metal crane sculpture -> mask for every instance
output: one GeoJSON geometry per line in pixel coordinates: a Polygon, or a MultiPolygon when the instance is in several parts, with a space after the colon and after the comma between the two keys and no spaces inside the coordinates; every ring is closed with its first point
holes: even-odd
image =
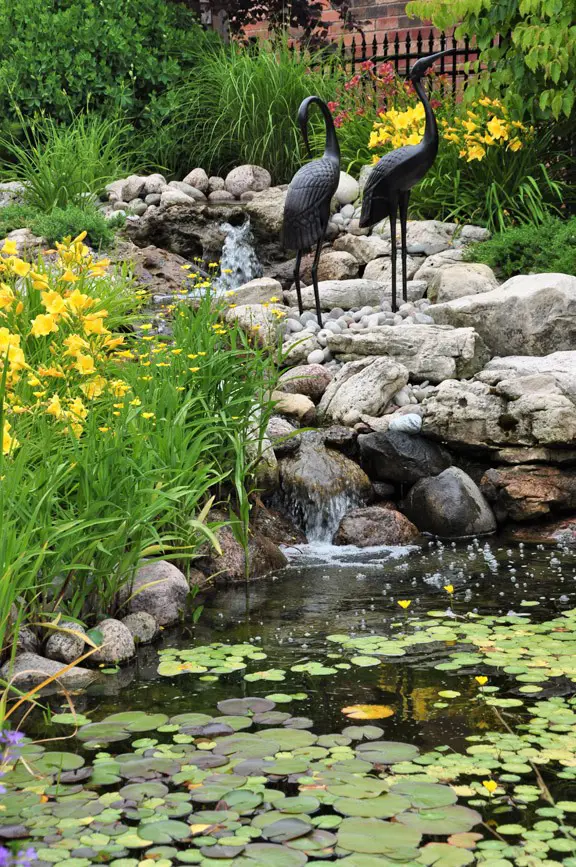
{"type": "Polygon", "coordinates": [[[322,328],[322,319],[317,274],[321,250],[330,216],[330,204],[339,184],[340,172],[340,151],[333,120],[328,106],[318,96],[310,96],[303,100],[298,110],[298,120],[308,156],[311,156],[308,138],[308,115],[311,104],[317,104],[325,118],[326,142],[323,156],[304,165],[294,176],[288,188],[284,210],[283,241],[285,248],[297,250],[294,278],[300,315],[303,311],[300,279],[300,269],[303,250],[316,246],[312,270],[312,278],[318,323],[322,328]]]}
{"type": "Polygon", "coordinates": [[[406,145],[384,155],[371,171],[365,187],[359,226],[364,229],[388,217],[390,221],[392,284],[392,309],[396,312],[396,249],[396,216],[399,209],[401,232],[402,277],[402,299],[407,302],[407,246],[406,239],[408,207],[411,189],[425,176],[435,161],[439,144],[439,138],[436,120],[422,81],[423,77],[436,60],[446,55],[455,53],[452,48],[419,59],[412,68],[409,77],[425,111],[425,131],[422,140],[416,145],[406,145]]]}

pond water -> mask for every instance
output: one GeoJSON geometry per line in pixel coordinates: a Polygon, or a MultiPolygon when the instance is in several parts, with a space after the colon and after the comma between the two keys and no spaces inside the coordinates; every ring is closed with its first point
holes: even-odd
{"type": "MultiPolygon", "coordinates": [[[[239,831],[228,830],[222,854],[218,834],[202,845],[186,842],[190,860],[181,859],[183,838],[153,837],[175,851],[159,853],[169,862],[213,865],[297,867],[306,860],[343,858],[343,867],[366,867],[398,861],[456,866],[478,860],[503,867],[514,862],[527,867],[562,859],[570,867],[576,864],[570,817],[576,802],[576,718],[570,702],[576,680],[576,614],[576,552],[491,539],[452,544],[430,542],[421,548],[364,549],[311,545],[288,551],[290,565],[277,575],[250,585],[229,587],[206,599],[198,625],[188,623],[164,632],[160,644],[142,649],[135,663],[73,698],[77,711],[95,723],[121,711],[160,714],[157,725],[135,727],[134,753],[151,758],[175,729],[175,742],[211,755],[223,733],[183,729],[180,714],[207,714],[221,722],[258,712],[258,708],[225,709],[225,699],[270,696],[275,703],[270,721],[257,717],[262,738],[271,724],[280,749],[275,761],[305,758],[313,765],[276,775],[270,770],[273,757],[244,741],[233,755],[243,774],[251,772],[241,757],[262,763],[251,771],[266,774],[283,796],[299,794],[298,774],[321,775],[329,759],[282,738],[280,725],[320,739],[354,725],[379,727],[363,736],[366,746],[373,739],[375,752],[359,753],[356,735],[337,747],[341,774],[380,777],[397,786],[405,779],[454,784],[465,809],[477,808],[485,821],[505,830],[491,834],[478,818],[441,826],[432,834],[436,812],[416,819],[403,815],[385,826],[418,821],[424,839],[368,844],[356,841],[372,830],[352,822],[380,822],[394,813],[363,813],[356,801],[335,818],[330,785],[324,786],[320,809],[326,823],[315,848],[301,834],[301,848],[290,848],[285,839],[265,838],[276,850],[240,849],[239,831]],[[488,765],[468,768],[470,738],[491,737],[490,732],[509,741],[480,747],[488,765]],[[414,745],[420,753],[416,766],[408,754],[388,765],[382,741],[414,745]],[[472,830],[483,835],[473,856],[474,840],[447,846],[444,835],[472,830]],[[368,720],[354,720],[342,709],[367,705],[368,720]],[[451,771],[434,771],[443,756],[461,757],[451,771]],[[443,851],[417,849],[427,842],[442,842],[443,851]],[[495,795],[484,785],[493,779],[499,783],[495,795]],[[364,756],[373,764],[363,768],[353,764],[364,756]],[[222,651],[217,642],[236,648],[222,651]],[[556,749],[543,758],[537,752],[556,749]]],[[[127,744],[87,736],[45,748],[79,752],[87,761],[128,751],[127,744]]],[[[64,736],[70,728],[37,715],[27,721],[26,730],[35,737],[64,736]]],[[[124,867],[137,867],[129,838],[122,838],[129,854],[116,849],[97,858],[124,867]]],[[[219,785],[230,768],[214,765],[214,779],[194,781],[193,786],[219,785]]],[[[55,714],[69,709],[60,696],[46,699],[55,714]]],[[[263,808],[254,806],[241,816],[254,825],[263,808]]],[[[85,867],[81,855],[62,861],[63,867],[85,867]]],[[[142,836],[152,817],[136,815],[142,836]]],[[[304,809],[297,812],[301,821],[312,821],[304,809]]],[[[240,735],[251,724],[238,723],[240,735]]]]}

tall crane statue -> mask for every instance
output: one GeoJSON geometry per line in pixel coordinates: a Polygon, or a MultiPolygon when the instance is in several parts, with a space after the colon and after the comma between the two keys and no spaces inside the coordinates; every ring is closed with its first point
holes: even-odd
{"type": "Polygon", "coordinates": [[[424,177],[434,163],[438,150],[439,138],[436,120],[422,81],[429,68],[441,57],[454,53],[453,48],[418,59],[410,71],[409,77],[425,111],[425,131],[422,140],[416,145],[407,145],[387,153],[378,162],[370,173],[365,187],[359,224],[360,228],[369,227],[388,217],[390,221],[392,292],[392,310],[397,311],[396,275],[396,219],[398,209],[400,214],[402,270],[402,299],[407,302],[407,213],[411,189],[424,177]]]}
{"type": "Polygon", "coordinates": [[[324,116],[326,133],[325,148],[323,156],[304,165],[294,176],[288,188],[284,210],[283,241],[285,248],[297,250],[294,278],[298,300],[299,312],[303,312],[300,278],[300,269],[303,250],[316,246],[312,270],[312,278],[318,323],[322,328],[322,318],[318,284],[318,268],[321,250],[330,216],[330,204],[339,184],[340,172],[340,151],[332,116],[326,103],[317,96],[310,96],[303,100],[298,110],[298,120],[308,156],[311,156],[308,135],[308,115],[311,104],[317,104],[324,116]]]}

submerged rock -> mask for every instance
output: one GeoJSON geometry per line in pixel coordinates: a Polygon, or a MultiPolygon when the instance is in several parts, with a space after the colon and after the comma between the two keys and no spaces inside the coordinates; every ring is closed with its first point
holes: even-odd
{"type": "Polygon", "coordinates": [[[371,478],[380,481],[389,481],[413,484],[420,479],[438,475],[450,466],[452,461],[448,452],[440,446],[424,437],[389,430],[382,433],[378,432],[359,436],[358,440],[362,465],[371,478]]]}
{"type": "MultiPolygon", "coordinates": [[[[9,681],[20,688],[34,686],[57,674],[65,667],[64,663],[51,660],[34,653],[27,652],[16,656],[12,667],[8,661],[0,669],[0,678],[9,681]]],[[[78,666],[58,676],[58,681],[54,681],[52,688],[83,689],[102,677],[98,672],[78,666]]]]}
{"type": "Polygon", "coordinates": [[[517,521],[526,521],[545,516],[555,512],[572,511],[576,508],[576,470],[556,467],[532,465],[511,466],[489,469],[482,478],[480,485],[482,492],[491,503],[499,520],[511,519],[517,521]]]}
{"type": "Polygon", "coordinates": [[[362,469],[354,462],[335,450],[326,448],[319,432],[303,432],[300,449],[297,455],[284,458],[279,461],[281,487],[285,502],[305,529],[309,540],[330,541],[343,515],[352,508],[368,502],[372,492],[370,481],[362,469]]]}
{"type": "Polygon", "coordinates": [[[342,519],[333,540],[334,545],[355,545],[359,547],[365,547],[385,545],[406,545],[413,541],[419,534],[417,527],[404,515],[397,510],[378,505],[356,509],[346,514],[342,519]]]}
{"type": "Polygon", "coordinates": [[[408,372],[404,366],[388,358],[371,356],[345,364],[335,377],[326,390],[319,405],[319,413],[333,422],[352,425],[358,422],[363,414],[377,417],[382,414],[394,396],[408,381],[408,372]]]}
{"type": "Polygon", "coordinates": [[[420,531],[430,533],[441,538],[453,539],[493,533],[496,528],[495,518],[486,500],[478,487],[470,477],[459,468],[450,467],[438,475],[418,481],[410,490],[403,505],[406,515],[415,522],[420,531]]]}

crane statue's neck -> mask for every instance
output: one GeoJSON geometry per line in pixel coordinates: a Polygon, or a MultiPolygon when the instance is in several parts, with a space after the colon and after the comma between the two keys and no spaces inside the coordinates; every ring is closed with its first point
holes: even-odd
{"type": "Polygon", "coordinates": [[[324,116],[325,121],[326,141],[325,145],[324,156],[330,158],[340,166],[340,149],[332,115],[328,107],[323,101],[319,101],[318,104],[324,116]]]}
{"type": "Polygon", "coordinates": [[[424,107],[425,113],[425,130],[422,143],[435,156],[438,149],[438,130],[436,120],[432,108],[428,99],[424,85],[420,78],[412,83],[415,90],[424,107]]]}

